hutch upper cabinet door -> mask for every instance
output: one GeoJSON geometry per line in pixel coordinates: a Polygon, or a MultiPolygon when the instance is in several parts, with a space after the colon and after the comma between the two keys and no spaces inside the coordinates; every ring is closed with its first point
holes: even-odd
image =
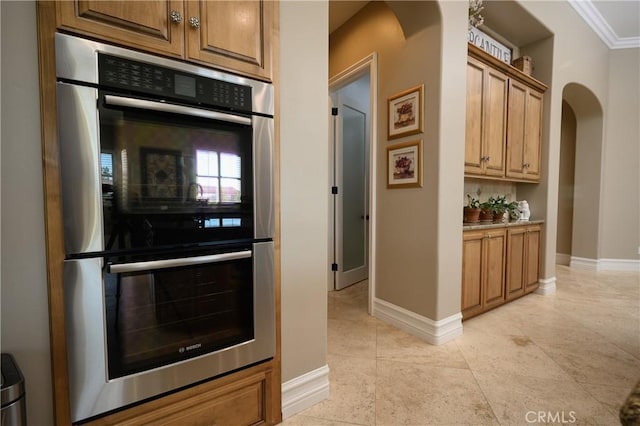
{"type": "Polygon", "coordinates": [[[56,2],[56,8],[58,27],[126,46],[176,57],[181,57],[184,50],[184,2],[180,0],[158,1],[87,1],[77,0],[56,2]]]}
{"type": "Polygon", "coordinates": [[[485,65],[474,59],[469,56],[467,66],[467,85],[466,108],[466,127],[465,150],[465,173],[478,174],[482,174],[484,157],[483,152],[483,100],[485,65]]]}
{"type": "Polygon", "coordinates": [[[186,59],[203,62],[263,80],[272,81],[271,35],[273,31],[275,2],[266,0],[263,1],[187,1],[186,30],[187,47],[186,59]]]}
{"type": "Polygon", "coordinates": [[[465,164],[465,173],[498,177],[503,177],[505,173],[505,153],[506,121],[508,76],[469,56],[467,66],[467,106],[465,164]]]}
{"type": "Polygon", "coordinates": [[[538,181],[540,176],[540,160],[542,116],[543,94],[521,83],[511,80],[509,87],[509,95],[507,147],[507,177],[538,181]]]}

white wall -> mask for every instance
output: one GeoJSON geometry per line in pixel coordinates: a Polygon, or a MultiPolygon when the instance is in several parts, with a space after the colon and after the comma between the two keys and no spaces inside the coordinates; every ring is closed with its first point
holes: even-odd
{"type": "Polygon", "coordinates": [[[13,354],[26,379],[27,416],[30,425],[46,426],[53,423],[52,392],[50,361],[48,306],[46,272],[42,174],[39,110],[39,97],[35,1],[0,1],[1,25],[1,200],[1,351],[13,354]]]}
{"type": "Polygon", "coordinates": [[[608,122],[605,129],[603,172],[605,177],[603,184],[602,199],[602,232],[600,257],[606,259],[638,259],[640,244],[640,112],[640,48],[632,49],[611,50],[609,63],[608,122]]]}
{"type": "Polygon", "coordinates": [[[541,71],[538,78],[550,86],[545,94],[541,183],[537,186],[523,185],[518,188],[518,198],[527,199],[531,205],[540,210],[545,221],[545,230],[542,241],[543,250],[541,258],[541,278],[548,279],[555,277],[559,168],[563,89],[570,83],[579,83],[590,91],[601,105],[607,104],[609,50],[592,30],[567,2],[531,1],[519,2],[530,14],[549,29],[553,37],[525,47],[521,50],[522,54],[541,59],[536,62],[536,70],[541,71]]]}
{"type": "Polygon", "coordinates": [[[324,1],[282,1],[280,5],[280,129],[281,228],[282,344],[282,378],[284,382],[326,365],[327,307],[327,284],[329,269],[328,244],[328,139],[329,135],[328,60],[328,3],[324,1]]]}

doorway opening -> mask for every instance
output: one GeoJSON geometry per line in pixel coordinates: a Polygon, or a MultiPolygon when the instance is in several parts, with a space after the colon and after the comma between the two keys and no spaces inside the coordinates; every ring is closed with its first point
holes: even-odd
{"type": "Polygon", "coordinates": [[[573,212],[575,180],[576,127],[577,128],[575,113],[569,104],[563,100],[562,105],[561,135],[560,144],[560,156],[558,202],[557,229],[556,244],[556,264],[569,266],[571,261],[573,226],[573,212]]]}
{"type": "Polygon", "coordinates": [[[375,242],[375,186],[372,179],[376,174],[376,158],[377,92],[377,56],[375,53],[363,59],[329,80],[329,93],[332,105],[331,117],[332,127],[329,144],[330,150],[331,207],[330,212],[330,247],[332,251],[333,264],[328,287],[330,291],[343,289],[358,282],[368,280],[368,312],[371,313],[375,282],[375,242]]]}
{"type": "Polygon", "coordinates": [[[579,267],[597,269],[598,265],[601,223],[603,128],[603,114],[601,104],[593,92],[583,85],[576,83],[569,83],[563,89],[563,108],[561,142],[560,171],[558,210],[557,262],[579,267]],[[573,175],[573,181],[562,180],[565,175],[573,175]],[[571,231],[560,229],[570,227],[571,231]]]}

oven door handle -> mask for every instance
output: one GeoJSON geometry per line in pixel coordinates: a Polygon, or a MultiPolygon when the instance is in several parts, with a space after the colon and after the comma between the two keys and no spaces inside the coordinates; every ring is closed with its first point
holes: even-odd
{"type": "Polygon", "coordinates": [[[109,273],[120,273],[139,272],[177,267],[186,266],[190,266],[208,263],[214,263],[249,258],[253,255],[251,249],[243,251],[219,254],[193,257],[158,260],[142,262],[136,262],[120,264],[109,264],[108,269],[109,273]]]}
{"type": "Polygon", "coordinates": [[[127,97],[112,95],[104,95],[104,102],[109,105],[135,108],[163,112],[187,115],[230,122],[245,125],[251,125],[251,119],[247,117],[219,112],[187,106],[127,97]]]}

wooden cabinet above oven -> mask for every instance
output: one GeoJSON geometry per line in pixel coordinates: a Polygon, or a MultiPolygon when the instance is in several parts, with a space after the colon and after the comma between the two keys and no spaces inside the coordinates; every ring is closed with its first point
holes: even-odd
{"type": "Polygon", "coordinates": [[[75,1],[56,1],[56,25],[58,29],[83,35],[128,47],[211,66],[262,80],[272,81],[272,36],[275,30],[277,2],[267,0],[241,1],[193,1],[171,0],[133,1],[75,1]]]}

